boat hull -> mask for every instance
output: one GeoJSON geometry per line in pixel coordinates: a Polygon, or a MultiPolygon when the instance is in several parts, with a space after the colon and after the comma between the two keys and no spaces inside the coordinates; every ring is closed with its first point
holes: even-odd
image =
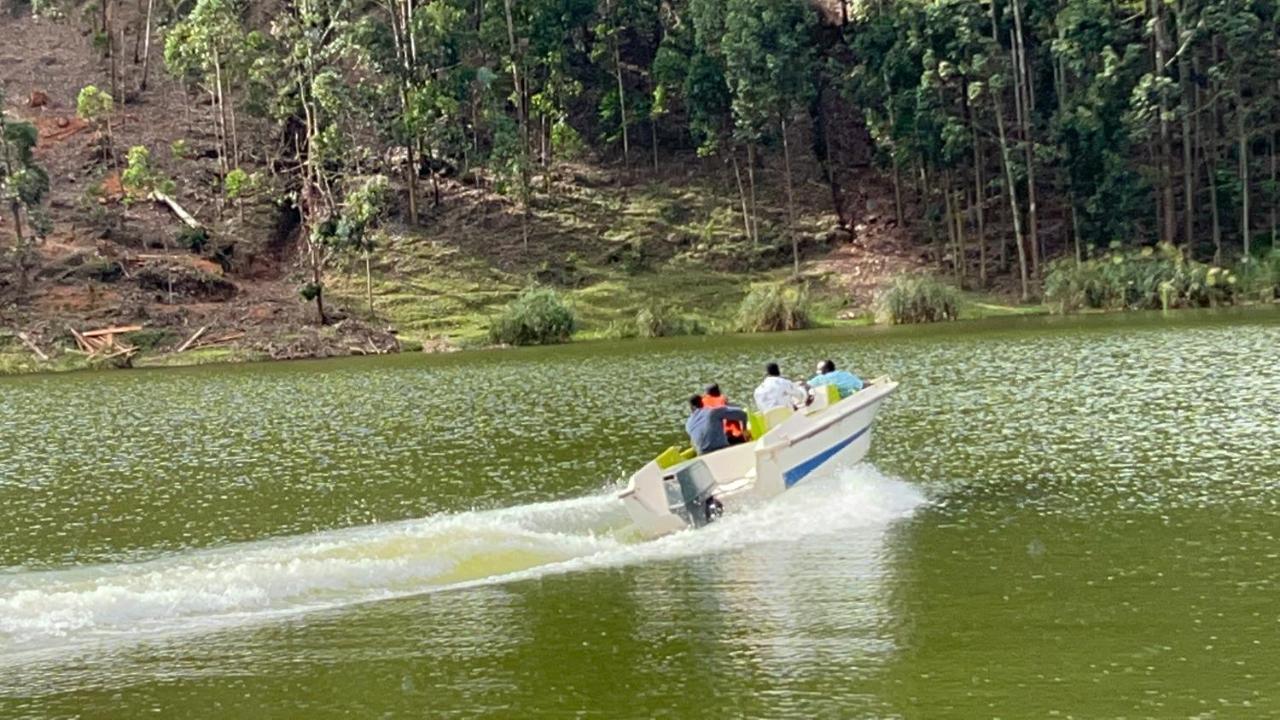
{"type": "Polygon", "coordinates": [[[663,469],[655,460],[637,472],[619,495],[636,527],[646,534],[659,535],[712,522],[722,512],[731,514],[747,504],[771,498],[809,479],[861,462],[869,451],[875,419],[884,400],[896,390],[897,384],[885,378],[874,381],[860,392],[828,406],[797,413],[777,424],[753,443],[730,447],[663,469]],[[696,485],[701,489],[695,499],[687,489],[696,485]]]}

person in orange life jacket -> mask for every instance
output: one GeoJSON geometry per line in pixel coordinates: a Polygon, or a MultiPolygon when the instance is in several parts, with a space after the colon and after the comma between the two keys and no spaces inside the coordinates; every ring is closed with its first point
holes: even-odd
{"type": "MultiPolygon", "coordinates": [[[[730,446],[743,443],[749,439],[744,423],[736,419],[725,419],[723,423],[726,437],[730,446]]],[[[723,395],[717,383],[713,383],[707,387],[706,391],[702,398],[704,408],[711,409],[721,407],[730,407],[727,397],[723,395]]]]}
{"type": "Polygon", "coordinates": [[[685,427],[691,441],[698,454],[701,455],[728,447],[730,443],[724,429],[725,420],[733,419],[745,424],[747,418],[746,411],[729,405],[713,408],[706,408],[703,404],[703,396],[694,394],[689,401],[691,411],[685,427]]]}

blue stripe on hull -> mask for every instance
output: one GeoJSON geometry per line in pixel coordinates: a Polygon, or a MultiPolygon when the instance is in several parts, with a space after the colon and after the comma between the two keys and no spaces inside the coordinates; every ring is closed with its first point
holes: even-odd
{"type": "Polygon", "coordinates": [[[785,472],[784,477],[785,485],[788,489],[810,474],[828,460],[850,445],[860,437],[870,430],[871,425],[867,425],[850,436],[811,458],[785,472]]]}

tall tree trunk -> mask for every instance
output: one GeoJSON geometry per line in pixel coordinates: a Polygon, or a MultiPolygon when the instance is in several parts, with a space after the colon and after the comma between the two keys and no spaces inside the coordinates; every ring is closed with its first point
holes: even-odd
{"type": "Polygon", "coordinates": [[[516,101],[519,132],[521,140],[521,169],[522,233],[523,247],[527,254],[529,247],[529,216],[530,212],[529,201],[528,130],[525,108],[526,101],[524,84],[522,83],[518,50],[515,38],[512,11],[512,0],[504,0],[504,6],[507,31],[512,58],[511,65],[516,101]]]}
{"type": "Polygon", "coordinates": [[[824,81],[810,103],[810,114],[812,123],[814,151],[818,157],[823,178],[827,183],[831,194],[832,208],[841,227],[848,227],[848,220],[845,216],[843,201],[843,194],[836,169],[832,159],[830,130],[831,126],[827,118],[826,104],[824,100],[830,87],[824,81]]]}
{"type": "Polygon", "coordinates": [[[1221,262],[1222,244],[1221,221],[1218,194],[1218,183],[1216,175],[1217,151],[1215,145],[1210,145],[1206,153],[1205,164],[1210,200],[1210,204],[1212,227],[1211,235],[1215,250],[1213,261],[1216,265],[1221,262]]]}
{"type": "Polygon", "coordinates": [[[901,170],[898,162],[895,158],[891,160],[892,164],[892,178],[894,195],[895,213],[895,222],[898,227],[905,227],[905,221],[901,185],[901,170]]]}
{"type": "Polygon", "coordinates": [[[966,219],[963,209],[964,199],[968,197],[968,193],[962,181],[956,192],[956,196],[953,204],[956,227],[957,247],[957,254],[959,285],[962,289],[967,286],[968,272],[967,244],[966,219]]]}
{"type": "Polygon", "coordinates": [[[748,143],[748,156],[747,169],[749,196],[750,201],[751,235],[753,245],[758,245],[759,240],[758,213],[755,179],[754,174],[754,167],[756,163],[756,149],[754,141],[748,143]]]}
{"type": "Polygon", "coordinates": [[[223,86],[223,80],[221,70],[220,54],[215,43],[213,54],[216,91],[215,96],[222,138],[222,146],[220,149],[221,163],[224,177],[230,169],[230,147],[229,128],[223,86]]]}
{"type": "Polygon", "coordinates": [[[629,143],[629,135],[627,115],[627,107],[625,90],[620,59],[620,52],[617,34],[619,28],[615,28],[612,40],[612,48],[616,80],[619,96],[619,105],[624,157],[624,168],[630,170],[629,143]]]}
{"type": "Polygon", "coordinates": [[[364,258],[367,300],[369,308],[370,315],[374,314],[374,300],[372,291],[371,270],[370,253],[368,249],[364,249],[364,258]]]}
{"type": "Polygon", "coordinates": [[[1073,238],[1074,254],[1076,265],[1078,266],[1083,262],[1082,251],[1082,244],[1078,209],[1073,202],[1070,208],[1073,238]]]}
{"type": "Polygon", "coordinates": [[[233,169],[239,169],[239,147],[238,142],[237,119],[234,102],[226,109],[230,120],[231,152],[232,164],[233,169]]]}
{"type": "MultiPolygon", "coordinates": [[[[548,134],[547,117],[546,113],[539,112],[539,148],[540,164],[544,169],[548,168],[551,160],[549,147],[550,145],[548,134]]],[[[549,181],[550,174],[544,172],[544,177],[549,181]]]]}
{"type": "MultiPolygon", "coordinates": [[[[135,66],[141,62],[141,46],[144,32],[135,32],[135,38],[132,61],[135,66]]],[[[137,0],[137,15],[145,18],[146,14],[145,4],[148,0],[137,0]]],[[[122,29],[122,39],[124,33],[122,29]]]]}
{"type": "Polygon", "coordinates": [[[1033,96],[1030,87],[1031,77],[1028,62],[1021,12],[1021,0],[1011,0],[1015,24],[1014,54],[1016,59],[1015,68],[1015,90],[1020,96],[1021,120],[1027,179],[1027,218],[1030,249],[1031,272],[1038,277],[1040,270],[1040,262],[1041,250],[1038,229],[1035,171],[1035,146],[1032,133],[1033,96]]]}
{"type": "Polygon", "coordinates": [[[25,233],[22,218],[22,208],[19,201],[15,200],[11,204],[11,213],[13,218],[15,237],[15,248],[20,255],[25,252],[25,233]]]}
{"type": "MultiPolygon", "coordinates": [[[[905,227],[905,221],[901,187],[900,166],[895,148],[890,147],[890,157],[892,165],[892,174],[895,208],[895,219],[898,227],[905,227]]],[[[895,111],[889,102],[888,113],[891,126],[896,126],[895,111]]],[[[888,77],[887,72],[885,76],[886,86],[888,83],[888,77]]]]}
{"type": "MultiPolygon", "coordinates": [[[[1159,92],[1159,145],[1157,151],[1157,165],[1159,169],[1162,198],[1162,241],[1176,244],[1177,236],[1176,211],[1174,197],[1171,142],[1168,118],[1169,109],[1167,95],[1162,88],[1159,92]]],[[[1165,60],[1168,41],[1166,37],[1162,7],[1166,0],[1150,0],[1149,5],[1154,33],[1153,43],[1155,63],[1155,76],[1162,78],[1167,77],[1165,60]]]]}
{"type": "MultiPolygon", "coordinates": [[[[653,169],[656,174],[659,170],[659,146],[657,128],[657,120],[652,111],[650,111],[648,119],[648,124],[650,129],[653,169]]],[[[649,82],[649,94],[652,99],[654,93],[654,89],[651,76],[649,82]]]]}
{"type": "Polygon", "coordinates": [[[737,149],[733,147],[731,154],[733,167],[741,204],[742,216],[744,224],[744,229],[747,239],[752,240],[752,232],[747,197],[742,179],[737,156],[737,149]]]}
{"type": "MultiPolygon", "coordinates": [[[[1278,216],[1280,216],[1277,205],[1280,200],[1280,188],[1277,184],[1278,177],[1277,173],[1276,138],[1276,131],[1274,126],[1269,134],[1270,190],[1271,194],[1269,215],[1270,221],[1270,241],[1273,252],[1280,248],[1277,236],[1278,216]]],[[[1280,96],[1280,81],[1277,81],[1276,86],[1277,95],[1280,96]]]]}
{"type": "Polygon", "coordinates": [[[315,293],[315,298],[318,324],[323,325],[327,324],[327,316],[325,312],[323,297],[324,289],[322,279],[322,268],[319,259],[315,257],[316,250],[312,249],[312,280],[315,293]]]}
{"type": "MultiPolygon", "coordinates": [[[[1069,171],[1064,169],[1062,183],[1066,190],[1066,195],[1071,221],[1071,234],[1075,260],[1077,267],[1082,261],[1082,253],[1078,209],[1069,171]]],[[[1066,114],[1066,96],[1068,91],[1066,70],[1064,62],[1060,55],[1054,63],[1056,88],[1055,93],[1057,99],[1059,113],[1066,114]]],[[[1060,40],[1065,41],[1066,37],[1065,28],[1059,27],[1058,34],[1060,40]]]]}
{"type": "Polygon", "coordinates": [[[793,251],[793,275],[798,278],[800,273],[798,246],[798,238],[795,226],[795,212],[788,137],[788,124],[784,118],[780,123],[783,148],[784,152],[784,171],[788,213],[788,233],[790,237],[793,251]]]}
{"type": "MultiPolygon", "coordinates": [[[[1192,130],[1191,117],[1196,110],[1195,101],[1195,92],[1187,56],[1181,55],[1177,57],[1181,105],[1180,120],[1182,140],[1182,158],[1184,229],[1184,246],[1189,252],[1195,240],[1196,197],[1196,167],[1193,155],[1193,145],[1195,137],[1192,130]]],[[[1188,22],[1186,0],[1180,0],[1177,21],[1184,30],[1188,22]]]]}
{"type": "Polygon", "coordinates": [[[1241,224],[1242,239],[1244,257],[1249,257],[1251,250],[1250,223],[1250,175],[1248,137],[1246,130],[1246,107],[1240,94],[1239,81],[1237,77],[1237,97],[1240,98],[1236,109],[1239,173],[1242,193],[1241,224]]]}
{"type": "Polygon", "coordinates": [[[154,4],[155,0],[147,0],[147,7],[145,15],[145,25],[142,62],[143,66],[142,75],[139,86],[139,91],[146,91],[148,85],[150,60],[151,56],[150,48],[152,33],[154,4]]]}
{"type": "MultiPolygon", "coordinates": [[[[1015,242],[1018,252],[1021,293],[1021,298],[1024,302],[1030,299],[1028,271],[1026,253],[1016,192],[1016,186],[1005,128],[1002,105],[1002,98],[997,94],[993,94],[993,105],[997,121],[998,136],[1006,182],[1006,193],[1009,199],[1012,221],[1014,226],[1015,242]]],[[[994,43],[999,47],[998,28],[994,1],[990,7],[992,23],[992,35],[994,43]]],[[[1005,251],[1002,245],[1002,264],[1008,264],[1003,258],[1005,251]]]]}
{"type": "Polygon", "coordinates": [[[918,166],[918,178],[921,191],[921,203],[925,209],[928,244],[934,260],[938,265],[941,272],[941,259],[942,253],[938,247],[944,242],[939,236],[933,214],[932,197],[933,193],[930,185],[928,171],[924,163],[920,162],[918,166]]]}
{"type": "MultiPolygon", "coordinates": [[[[8,133],[8,125],[4,107],[0,104],[0,146],[3,150],[4,173],[3,177],[10,178],[15,174],[15,164],[7,137],[8,133]]],[[[24,251],[24,233],[21,214],[22,208],[18,197],[14,194],[11,198],[10,207],[15,229],[15,248],[20,256],[24,251]]],[[[25,276],[19,280],[25,284],[25,276]]]]}
{"type": "Polygon", "coordinates": [[[1273,249],[1280,247],[1277,243],[1277,236],[1278,215],[1276,198],[1277,188],[1277,164],[1275,131],[1273,130],[1269,137],[1269,154],[1271,198],[1270,197],[1269,220],[1271,245],[1273,249]]]}
{"type": "Polygon", "coordinates": [[[113,128],[111,118],[111,112],[105,113],[105,124],[107,136],[107,151],[108,159],[112,167],[118,167],[118,162],[114,148],[113,128]]]}
{"type": "Polygon", "coordinates": [[[109,63],[109,80],[111,87],[111,94],[115,103],[122,104],[124,99],[119,85],[118,58],[119,52],[116,47],[115,23],[117,14],[112,4],[117,0],[100,0],[103,6],[103,14],[104,32],[106,40],[106,52],[109,63]]]}
{"type": "Polygon", "coordinates": [[[963,99],[970,125],[973,149],[973,163],[974,183],[972,208],[975,216],[979,254],[979,283],[984,289],[987,284],[987,272],[985,219],[984,215],[985,187],[982,164],[982,151],[975,110],[968,98],[969,84],[966,78],[964,85],[963,99]]]}
{"type": "MultiPolygon", "coordinates": [[[[389,9],[389,15],[397,57],[401,66],[400,95],[402,117],[408,115],[410,102],[409,97],[412,70],[406,28],[402,22],[400,0],[392,0],[392,5],[389,9]]],[[[408,188],[408,203],[410,224],[416,227],[419,223],[419,176],[415,137],[404,137],[407,159],[407,166],[405,177],[408,188]]]]}
{"type": "Polygon", "coordinates": [[[416,227],[419,223],[418,197],[419,193],[418,174],[418,160],[415,150],[414,144],[411,140],[406,143],[408,165],[406,174],[409,188],[409,204],[410,224],[416,227]]]}

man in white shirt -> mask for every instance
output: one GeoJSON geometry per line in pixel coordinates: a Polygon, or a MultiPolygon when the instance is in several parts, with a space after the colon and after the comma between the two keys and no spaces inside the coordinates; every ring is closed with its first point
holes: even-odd
{"type": "Polygon", "coordinates": [[[789,407],[794,408],[805,404],[808,392],[791,381],[781,376],[780,369],[777,363],[771,362],[766,367],[766,377],[754,392],[754,399],[757,407],[762,413],[777,407],[789,407]]]}

